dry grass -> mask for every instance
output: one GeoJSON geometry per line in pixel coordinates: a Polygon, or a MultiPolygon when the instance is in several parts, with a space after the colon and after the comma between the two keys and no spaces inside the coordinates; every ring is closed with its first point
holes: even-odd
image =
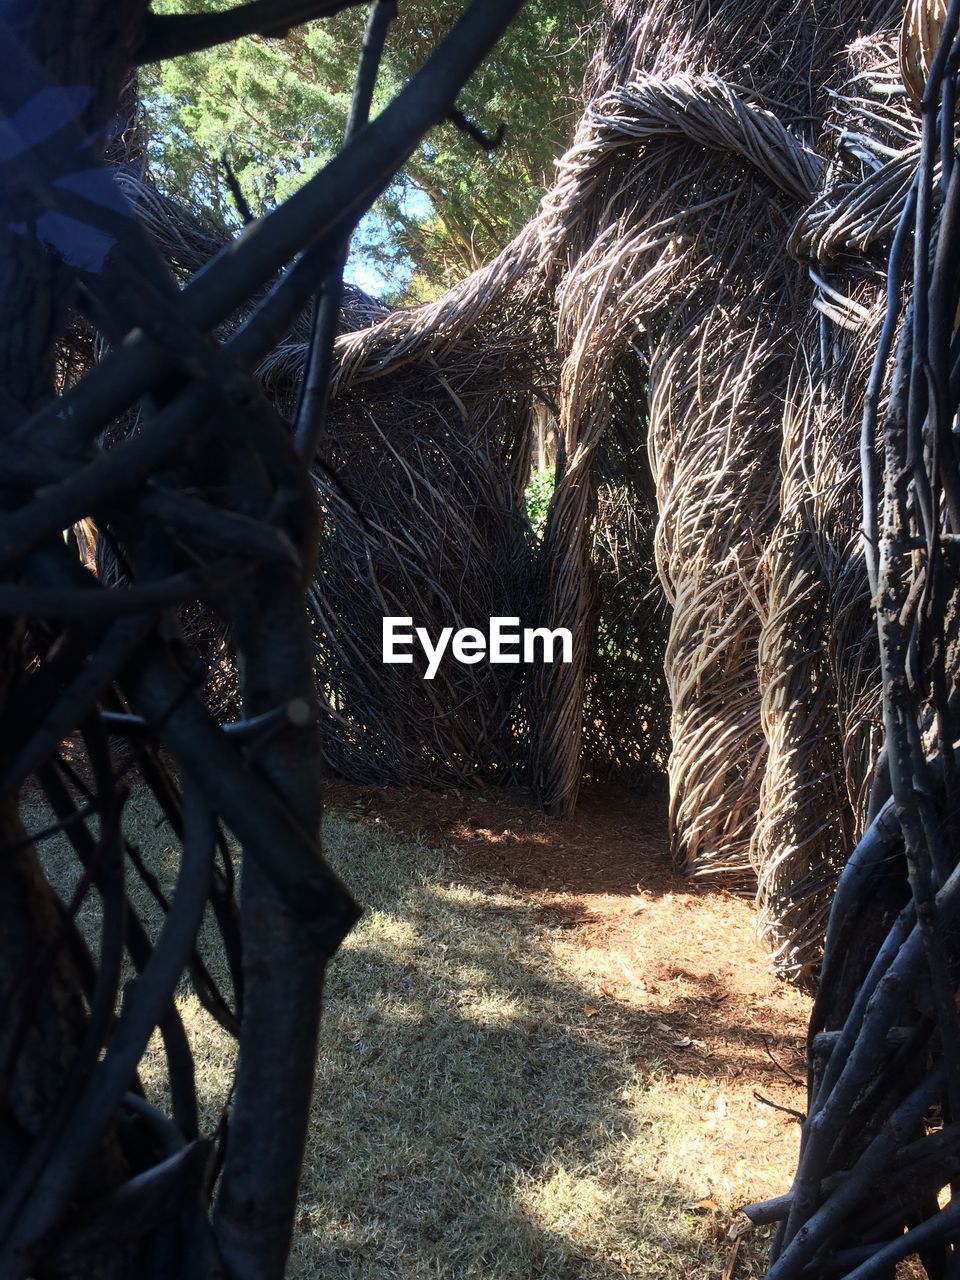
{"type": "MultiPolygon", "coordinates": [[[[420,843],[403,843],[380,821],[347,821],[332,815],[325,826],[329,854],[369,909],[332,967],[292,1276],[395,1280],[547,1277],[551,1280],[722,1276],[732,1248],[724,1233],[745,1197],[782,1190],[793,1157],[794,1130],[786,1118],[747,1099],[758,1076],[748,1054],[735,1063],[710,1033],[685,1023],[683,1009],[704,1007],[703,976],[679,968],[670,983],[642,979],[643,933],[672,929],[696,951],[698,903],[721,914],[729,936],[748,927],[747,908],[734,899],[646,893],[597,903],[605,918],[624,916],[612,935],[570,926],[559,902],[500,883],[420,843]]],[[[178,998],[198,1058],[198,1078],[210,1125],[226,1098],[233,1064],[232,1046],[184,988],[178,998]]],[[[144,799],[136,797],[129,826],[134,840],[167,885],[175,875],[176,841],[144,799]]],[[[43,851],[48,870],[66,888],[73,875],[68,854],[52,842],[43,851]]],[[[732,1275],[760,1275],[758,1242],[745,1241],[732,1275]]],[[[145,1086],[162,1095],[162,1057],[157,1049],[143,1065],[145,1086]]],[[[755,1013],[748,1007],[723,1010],[723,1020],[750,1021],[755,1013]]],[[[757,952],[758,981],[769,982],[757,952]]],[[[42,826],[40,808],[27,820],[42,826]]]]}

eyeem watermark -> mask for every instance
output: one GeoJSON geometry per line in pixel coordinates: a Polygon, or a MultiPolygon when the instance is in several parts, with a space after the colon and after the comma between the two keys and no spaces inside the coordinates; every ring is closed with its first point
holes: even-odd
{"type": "Polygon", "coordinates": [[[435,644],[425,628],[412,626],[412,617],[384,617],[382,633],[382,661],[386,664],[411,664],[415,661],[411,650],[417,640],[427,660],[425,679],[433,679],[448,648],[456,661],[470,665],[486,661],[497,664],[572,662],[572,634],[567,628],[550,629],[543,627],[520,629],[518,617],[491,617],[489,627],[489,636],[477,628],[442,628],[435,644]]]}

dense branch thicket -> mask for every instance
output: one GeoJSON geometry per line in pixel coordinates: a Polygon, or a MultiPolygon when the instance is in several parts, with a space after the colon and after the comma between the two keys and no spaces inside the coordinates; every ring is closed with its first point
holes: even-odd
{"type": "Polygon", "coordinates": [[[779,1222],[771,1257],[770,1280],[821,1274],[890,1280],[902,1260],[915,1255],[929,1277],[953,1277],[960,1267],[960,1209],[955,1195],[960,1164],[960,1065],[957,789],[957,535],[960,530],[960,456],[957,449],[960,274],[960,173],[956,161],[960,3],[946,8],[910,6],[904,18],[899,54],[903,82],[921,117],[920,137],[898,175],[900,211],[888,256],[884,318],[874,341],[860,434],[865,559],[881,669],[884,748],[878,765],[869,826],[843,870],[831,907],[818,994],[810,1026],[808,1104],[797,1173],[787,1196],[747,1210],[756,1221],[779,1222]]]}
{"type": "MultiPolygon", "coordinates": [[[[410,436],[414,387],[431,432],[481,452],[473,467],[485,491],[476,519],[477,552],[499,566],[514,565],[520,594],[530,571],[517,534],[512,559],[494,510],[509,524],[525,474],[533,395],[556,405],[560,442],[557,479],[528,607],[541,624],[570,626],[579,642],[575,664],[532,672],[497,763],[529,732],[527,776],[550,811],[568,813],[598,740],[618,763],[642,772],[660,758],[659,692],[654,675],[663,633],[671,711],[671,818],[676,854],[699,876],[758,893],[779,970],[805,982],[818,964],[826,914],[838,873],[865,820],[880,734],[879,672],[860,537],[858,446],[864,387],[883,312],[883,253],[907,193],[919,135],[919,114],[903,92],[896,45],[900,16],[884,6],[755,7],[609,4],[585,90],[586,112],[535,219],[497,258],[437,302],[391,315],[338,341],[332,412],[343,432],[368,432],[382,463],[389,445],[376,443],[377,427],[390,421],[405,479],[367,496],[377,555],[397,567],[408,552],[380,511],[423,488],[453,508],[459,473],[418,485],[422,465],[410,436]],[[650,607],[650,540],[671,613],[650,607]],[[610,549],[627,574],[589,571],[610,549]]],[[[459,600],[462,565],[447,556],[435,512],[415,553],[430,569],[401,596],[429,610],[431,598],[459,600]]],[[[479,722],[453,689],[442,720],[443,746],[489,741],[487,711],[479,722]]],[[[439,720],[408,686],[404,736],[429,758],[439,720]]],[[[373,584],[366,598],[350,593],[351,636],[371,637],[381,611],[373,584]]],[[[363,680],[398,714],[395,674],[369,667],[363,680]]],[[[469,588],[487,605],[504,587],[479,561],[484,585],[469,588]]],[[[304,355],[292,342],[265,374],[288,373],[304,355]]],[[[348,603],[337,584],[325,600],[329,630],[348,603]]],[[[365,715],[353,731],[358,742],[381,729],[365,715]]],[[[483,705],[499,716],[501,691],[490,689],[483,705]]],[[[474,752],[469,769],[489,772],[489,760],[474,752]]]]}
{"type": "MultiPolygon", "coordinates": [[[[675,852],[696,876],[759,894],[762,922],[780,972],[807,983],[817,966],[835,879],[886,783],[873,773],[881,738],[880,671],[860,529],[859,438],[868,372],[884,315],[884,258],[916,165],[920,132],[916,67],[901,66],[900,11],[823,3],[811,9],[715,6],[608,4],[585,87],[585,115],[535,218],[498,257],[435,303],[376,317],[339,338],[327,429],[318,443],[316,477],[324,513],[322,573],[313,592],[326,764],[354,780],[400,782],[527,781],[551,813],[570,813],[583,775],[650,783],[668,750],[661,658],[669,697],[671,822],[675,852]],[[444,666],[431,686],[414,670],[380,664],[380,621],[385,612],[409,615],[430,629],[481,622],[492,613],[518,614],[526,625],[569,626],[577,640],[574,664],[534,669],[444,666]],[[522,507],[536,415],[545,404],[556,417],[559,443],[556,483],[542,542],[532,537],[522,507]]],[[[306,332],[294,332],[260,367],[266,389],[287,405],[309,352],[306,332]]]]}
{"type": "Polygon", "coordinates": [[[149,217],[139,219],[98,151],[134,64],[202,39],[204,44],[333,12],[344,4],[254,0],[196,22],[147,15],[145,1],[64,0],[64,4],[6,6],[0,28],[2,139],[0,290],[0,560],[0,840],[0,1275],[16,1277],[181,1275],[268,1279],[284,1274],[310,1103],[324,967],[359,912],[319,848],[321,747],[309,602],[323,523],[310,473],[333,334],[325,325],[323,297],[339,296],[339,272],[352,226],[426,133],[451,110],[461,87],[519,7],[519,0],[473,4],[397,98],[365,126],[392,2],[374,3],[359,69],[349,139],[327,168],[284,204],[215,251],[203,269],[158,249],[149,217]],[[173,993],[185,973],[206,1011],[238,1039],[237,1076],[228,1112],[215,1134],[201,1133],[194,1063],[173,993]],[[202,678],[179,621],[201,601],[228,631],[239,675],[239,720],[218,725],[198,693],[202,678]],[[182,845],[171,896],[150,876],[127,832],[125,773],[133,761],[182,845]],[[310,307],[311,373],[295,435],[252,373],[310,307]],[[59,899],[36,852],[38,843],[62,831],[81,867],[72,898],[59,899]],[[61,531],[91,519],[110,549],[117,573],[96,578],[61,531]],[[156,1029],[166,1058],[169,1108],[147,1100],[137,1068],[156,1029]],[[198,937],[205,916],[228,960],[233,990],[220,990],[205,967],[198,937]],[[39,787],[52,813],[44,831],[26,834],[17,813],[23,786],[39,787]],[[127,877],[143,876],[162,911],[163,927],[150,931],[127,893],[127,877]],[[77,922],[92,897],[100,935],[90,944],[77,922]],[[237,894],[228,830],[243,851],[242,891],[237,894]]]}
{"type": "MultiPolygon", "coordinates": [[[[956,1173],[960,1080],[956,932],[956,548],[960,534],[956,112],[959,6],[907,5],[609,0],[585,88],[585,114],[534,219],[497,257],[436,302],[391,314],[340,289],[344,244],[357,217],[456,93],[517,4],[475,4],[426,68],[372,124],[363,126],[389,4],[375,4],[346,145],[324,173],[229,244],[183,218],[136,174],[112,183],[87,141],[112,111],[129,66],[158,49],[197,47],[197,23],[151,20],[130,0],[130,47],[114,48],[96,0],[77,1],[63,30],[34,17],[0,29],[10,75],[0,87],[9,130],[3,360],[3,711],[0,990],[3,994],[0,1267],[11,1275],[68,1273],[118,1246],[161,1263],[171,1249],[223,1260],[231,1276],[280,1275],[287,1246],[310,1083],[322,969],[356,912],[318,851],[319,766],[367,781],[528,781],[550,812],[570,813],[584,772],[650,779],[666,751],[661,654],[671,708],[669,777],[674,848],[696,876],[757,892],[779,972],[809,983],[824,959],[811,1034],[810,1108],[794,1190],[753,1217],[781,1224],[770,1276],[889,1276],[898,1258],[917,1251],[931,1277],[956,1273],[957,1207],[937,1198],[956,1173]],[[435,682],[379,661],[383,615],[410,615],[432,631],[505,614],[575,634],[574,662],[531,668],[445,666],[435,682]],[[112,746],[121,734],[184,844],[177,891],[159,938],[148,935],[124,896],[123,786],[112,746]],[[171,993],[185,967],[209,1011],[240,1035],[238,1083],[225,1139],[199,1136],[189,1057],[171,993]],[[76,928],[77,902],[57,902],[16,816],[16,791],[33,772],[102,902],[102,944],[91,958],[76,928]],[[539,407],[555,415],[559,442],[555,485],[541,541],[522,510],[539,407]],[[232,725],[210,716],[184,627],[200,627],[206,653],[237,662],[232,725]],[[155,1025],[170,1061],[172,1119],[144,1104],[134,1070],[155,1025]],[[232,994],[211,987],[194,942],[209,901],[236,980],[232,994]],[[99,581],[83,569],[60,530],[93,517],[103,540],[99,581]],[[221,819],[246,852],[240,918],[221,819]],[[113,1018],[125,950],[140,977],[113,1018]],[[81,730],[83,770],[57,753],[64,734],[81,730]],[[39,101],[50,118],[19,135],[39,101]]],[[[302,20],[309,5],[260,0],[201,23],[205,43],[265,23],[302,20]]]]}

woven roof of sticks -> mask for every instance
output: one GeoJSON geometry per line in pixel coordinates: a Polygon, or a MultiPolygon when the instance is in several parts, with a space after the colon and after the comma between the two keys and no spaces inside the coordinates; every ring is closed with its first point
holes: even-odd
{"type": "MultiPolygon", "coordinates": [[[[858,448],[864,388],[882,314],[883,251],[908,193],[918,148],[917,88],[934,27],[925,6],[851,2],[610,0],[598,30],[578,130],[535,217],[498,257],[435,302],[390,313],[356,292],[349,295],[316,477],[327,521],[315,594],[320,680],[330,705],[329,766],[349,776],[374,781],[528,781],[552,813],[570,812],[584,771],[648,781],[666,760],[664,662],[672,739],[668,764],[674,849],[695,876],[759,894],[763,924],[781,972],[802,981],[817,963],[826,909],[839,868],[864,821],[879,736],[877,663],[862,555],[858,448]],[[574,632],[572,665],[444,668],[433,683],[380,662],[380,617],[411,614],[425,627],[475,625],[498,613],[574,632]],[[535,424],[543,405],[556,415],[559,443],[556,485],[542,542],[533,537],[522,508],[535,424]]],[[[188,268],[207,253],[161,198],[144,192],[170,256],[188,268]]],[[[305,328],[276,349],[260,372],[282,402],[304,364],[305,328]]]]}

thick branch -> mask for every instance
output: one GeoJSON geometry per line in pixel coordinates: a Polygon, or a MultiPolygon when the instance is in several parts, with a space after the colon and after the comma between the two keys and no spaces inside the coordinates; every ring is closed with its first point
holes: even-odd
{"type": "Polygon", "coordinates": [[[316,19],[330,17],[344,10],[366,2],[366,0],[253,0],[219,13],[164,15],[151,14],[147,17],[143,41],[136,54],[136,64],[143,64],[162,60],[201,50],[254,34],[278,38],[286,35],[290,28],[316,19]]]}

